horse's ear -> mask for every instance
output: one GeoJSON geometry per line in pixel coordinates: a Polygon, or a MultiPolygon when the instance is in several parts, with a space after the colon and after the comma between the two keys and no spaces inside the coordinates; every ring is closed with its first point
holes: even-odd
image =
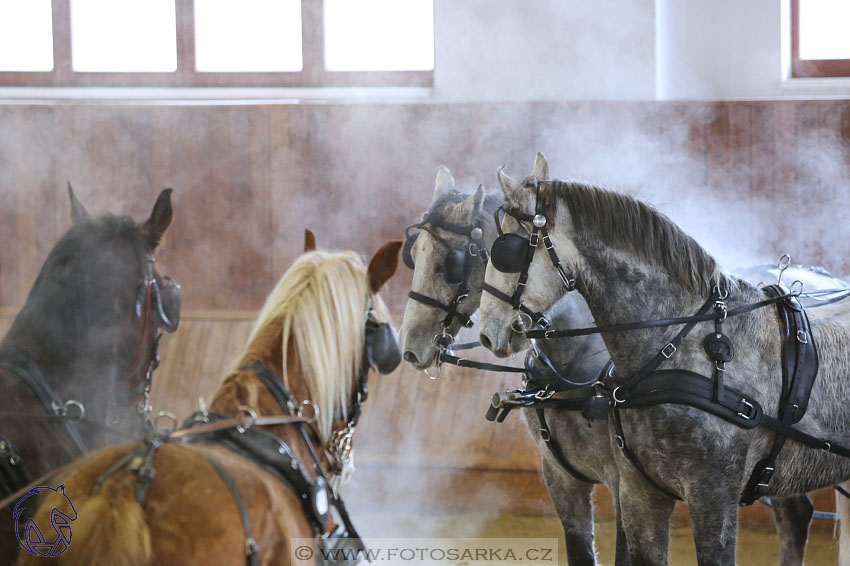
{"type": "Polygon", "coordinates": [[[455,188],[455,182],[449,169],[445,166],[441,165],[438,169],[436,176],[434,194],[432,202],[436,202],[446,191],[455,188]]]}
{"type": "Polygon", "coordinates": [[[76,197],[70,182],[68,180],[67,185],[71,208],[71,216],[72,224],[76,225],[84,221],[88,218],[88,212],[82,204],[76,197]]]}
{"type": "Polygon", "coordinates": [[[314,233],[309,229],[305,229],[304,238],[304,253],[316,250],[317,249],[316,238],[314,233]]]}
{"type": "Polygon", "coordinates": [[[480,184],[477,189],[473,197],[473,205],[470,212],[469,218],[469,222],[472,223],[483,214],[483,208],[486,195],[483,185],[480,184]]]}
{"type": "Polygon", "coordinates": [[[159,195],[154,205],[150,216],[144,223],[140,225],[140,229],[147,239],[150,249],[156,249],[159,245],[166,230],[172,222],[173,216],[171,198],[172,188],[165,188],[159,195]]]}
{"type": "Polygon", "coordinates": [[[504,194],[506,203],[511,207],[524,211],[528,211],[532,205],[531,200],[531,196],[528,190],[521,184],[504,173],[504,165],[498,169],[498,180],[504,194]]]}
{"type": "Polygon", "coordinates": [[[402,242],[397,240],[388,242],[381,247],[375,254],[369,263],[367,271],[371,292],[376,295],[386,281],[395,273],[397,267],[399,250],[402,246],[402,242]]]}
{"type": "Polygon", "coordinates": [[[549,180],[549,166],[547,161],[541,152],[537,152],[532,172],[531,171],[530,177],[536,178],[539,180],[549,180]]]}

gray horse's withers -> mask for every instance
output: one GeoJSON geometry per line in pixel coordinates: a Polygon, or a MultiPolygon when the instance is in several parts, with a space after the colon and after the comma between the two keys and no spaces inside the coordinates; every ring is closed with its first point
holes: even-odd
{"type": "MultiPolygon", "coordinates": [[[[593,537],[592,484],[578,479],[565,468],[541,438],[536,410],[526,409],[525,416],[531,432],[541,451],[543,476],[564,528],[569,564],[595,564],[593,537]]],[[[589,422],[576,411],[545,409],[545,418],[551,433],[551,443],[565,455],[569,466],[582,475],[607,485],[616,499],[618,481],[605,420],[589,422]]],[[[501,202],[491,197],[485,198],[483,188],[470,198],[457,192],[448,170],[442,167],[437,175],[434,199],[426,217],[436,225],[447,222],[456,225],[480,225],[488,248],[496,238],[494,211],[501,202]]],[[[406,360],[422,370],[433,366],[438,352],[435,339],[442,333],[441,325],[446,312],[414,300],[408,300],[401,332],[406,360]]],[[[413,243],[410,252],[415,265],[412,290],[447,304],[454,298],[457,289],[447,284],[441,272],[446,255],[446,247],[425,230],[413,243]]],[[[570,342],[570,348],[553,349],[544,345],[543,350],[562,373],[582,382],[591,380],[599,374],[608,358],[600,338],[595,336],[570,342]]],[[[571,296],[555,305],[547,315],[558,325],[586,325],[591,323],[590,313],[581,297],[571,296]]],[[[484,264],[475,257],[468,278],[471,293],[460,305],[461,312],[470,315],[476,311],[481,297],[480,287],[484,277],[484,264]]],[[[465,236],[435,228],[439,236],[458,249],[469,242],[465,236]]],[[[617,564],[628,563],[623,537],[619,535],[617,564]]],[[[529,343],[516,334],[513,346],[515,351],[527,348],[529,343]]],[[[447,330],[454,337],[462,325],[455,321],[447,330]]],[[[541,168],[534,173],[544,177],[547,172],[541,168]]]]}
{"type": "MultiPolygon", "coordinates": [[[[697,311],[720,278],[714,260],[666,218],[632,199],[583,185],[564,183],[547,215],[552,242],[599,325],[688,315],[697,311]]],[[[689,502],[700,564],[733,564],[739,499],[754,464],[768,452],[774,435],[763,429],[745,430],[694,408],[672,405],[622,411],[625,436],[652,480],[689,502]]],[[[735,341],[736,356],[725,372],[726,385],[758,398],[767,410],[774,412],[781,394],[780,339],[774,309],[763,309],[725,321],[724,332],[735,341]]],[[[615,451],[620,472],[621,507],[633,563],[666,564],[669,516],[673,501],[660,495],[619,451],[615,451]]],[[[811,434],[841,438],[833,428],[841,406],[840,384],[847,382],[846,360],[842,361],[839,342],[850,337],[846,320],[827,307],[811,318],[821,352],[821,376],[815,384],[809,411],[799,426],[811,434]]],[[[846,478],[850,464],[831,455],[789,443],[779,459],[769,493],[783,496],[831,485],[846,478]]],[[[603,335],[620,377],[630,376],[666,345],[681,327],[644,329],[603,335]]],[[[542,310],[555,303],[566,291],[546,260],[546,253],[539,250],[531,263],[523,300],[529,309],[542,310]]],[[[482,300],[482,334],[499,354],[510,352],[508,325],[514,316],[512,308],[487,295],[482,300]]],[[[665,367],[711,374],[701,339],[712,331],[711,323],[698,324],[665,367]]],[[[508,205],[529,215],[535,212],[536,194],[501,173],[500,180],[508,205]]],[[[764,295],[746,282],[723,275],[732,292],[729,309],[761,300],[764,295]]],[[[508,293],[516,283],[517,277],[487,268],[487,283],[508,293]]],[[[509,217],[503,226],[506,231],[523,233],[516,221],[509,217]]]]}

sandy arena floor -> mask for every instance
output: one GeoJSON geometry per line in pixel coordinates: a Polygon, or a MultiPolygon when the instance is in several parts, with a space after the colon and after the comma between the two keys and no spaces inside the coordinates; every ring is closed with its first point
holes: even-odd
{"type": "MultiPolygon", "coordinates": [[[[514,538],[558,538],[560,542],[559,555],[559,564],[566,564],[566,557],[560,524],[555,517],[524,517],[508,515],[456,515],[412,517],[408,515],[391,514],[387,515],[358,515],[355,519],[362,536],[378,538],[409,537],[451,537],[514,538]]],[[[777,565],[779,561],[779,542],[774,532],[743,530],[739,534],[737,562],[740,566],[758,566],[777,565]]],[[[816,531],[810,537],[806,558],[806,566],[835,566],[837,562],[837,541],[821,531],[816,531]]],[[[671,531],[670,566],[689,566],[696,563],[692,534],[690,528],[676,528],[671,531]]],[[[596,524],[596,544],[600,564],[613,566],[615,531],[613,521],[596,524]]]]}

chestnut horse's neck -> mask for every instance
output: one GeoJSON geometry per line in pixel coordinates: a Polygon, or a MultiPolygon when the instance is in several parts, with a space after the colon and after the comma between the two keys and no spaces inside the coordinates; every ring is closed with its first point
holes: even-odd
{"type": "MultiPolygon", "coordinates": [[[[283,375],[282,358],[282,331],[279,319],[258,334],[240,358],[237,368],[228,375],[214,396],[209,411],[235,417],[240,413],[239,406],[251,407],[259,416],[276,416],[286,414],[286,410],[282,408],[272,393],[253,372],[241,369],[252,363],[259,362],[269,367],[279,376],[283,375]]],[[[303,377],[294,342],[291,338],[288,345],[287,365],[288,389],[299,403],[311,399],[303,377]]],[[[307,463],[312,461],[310,453],[298,428],[293,425],[277,425],[264,428],[288,444],[302,462],[307,463]]],[[[304,468],[313,469],[309,465],[304,468]]],[[[323,451],[316,450],[321,455],[323,451]]],[[[311,414],[308,408],[307,415],[311,414]]]]}

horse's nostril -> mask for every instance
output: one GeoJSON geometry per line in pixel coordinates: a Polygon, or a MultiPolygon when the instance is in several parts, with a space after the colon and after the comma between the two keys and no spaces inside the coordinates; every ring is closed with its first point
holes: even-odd
{"type": "Polygon", "coordinates": [[[492,345],[491,341],[485,334],[481,333],[479,337],[479,342],[480,340],[481,345],[488,349],[492,349],[492,345]]]}
{"type": "Polygon", "coordinates": [[[412,364],[417,364],[419,360],[418,359],[416,355],[411,351],[405,351],[403,355],[404,360],[412,364]]]}

